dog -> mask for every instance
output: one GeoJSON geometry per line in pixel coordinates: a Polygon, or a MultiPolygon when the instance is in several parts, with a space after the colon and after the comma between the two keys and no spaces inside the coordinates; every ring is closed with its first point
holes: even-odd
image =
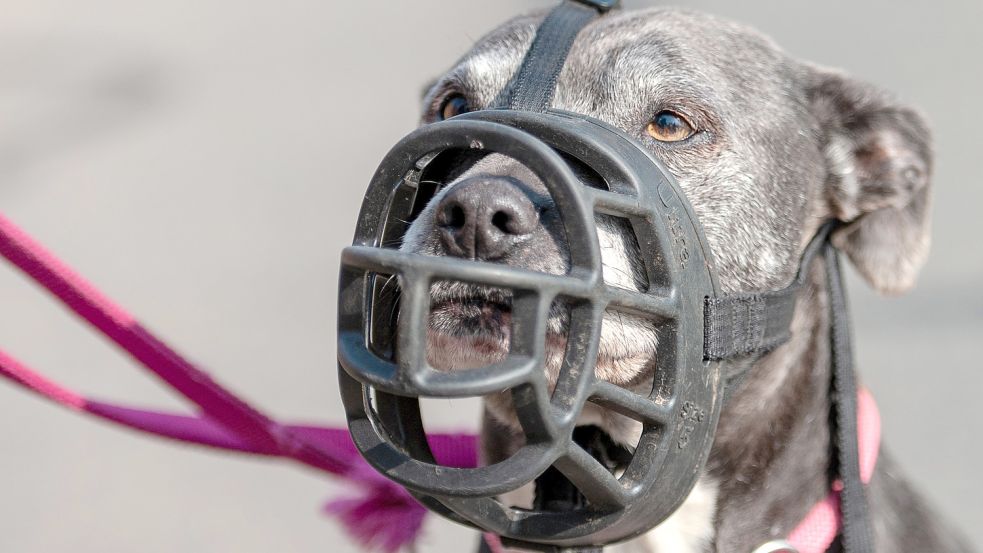
{"type": "MultiPolygon", "coordinates": [[[[791,58],[769,39],[745,26],[695,12],[661,8],[612,13],[581,30],[559,77],[551,108],[581,113],[613,125],[638,140],[671,170],[703,225],[725,294],[784,288],[797,273],[803,248],[821,225],[832,218],[843,223],[833,242],[874,289],[894,295],[911,288],[928,251],[932,162],[930,130],[920,114],[879,89],[837,71],[791,58]]],[[[749,552],[768,541],[785,537],[829,490],[829,352],[827,291],[820,265],[812,267],[794,315],[791,340],[757,362],[723,411],[705,472],[681,508],[656,529],[609,550],[664,553],[749,552]]],[[[526,166],[494,153],[478,159],[460,159],[449,179],[411,224],[400,246],[403,251],[497,262],[552,274],[563,274],[569,265],[567,240],[543,183],[526,166]]],[[[442,371],[482,366],[502,358],[509,343],[509,297],[505,290],[440,281],[432,286],[428,342],[428,361],[442,371]]],[[[423,124],[494,106],[498,94],[518,68],[544,14],[517,17],[486,35],[424,94],[423,124]]],[[[968,552],[968,548],[931,510],[900,475],[888,453],[881,453],[868,493],[878,552],[968,552]]],[[[651,386],[658,343],[653,323],[628,314],[609,312],[604,316],[596,377],[639,391],[651,386]]],[[[611,216],[596,215],[606,283],[631,290],[644,290],[645,276],[636,239],[628,222],[611,216]]],[[[505,459],[521,445],[521,432],[507,396],[485,396],[481,451],[486,464],[505,459]]],[[[597,426],[620,447],[631,447],[641,430],[638,422],[594,406],[586,409],[580,424],[597,426]]],[[[549,313],[547,380],[554,385],[565,344],[566,310],[560,302],[549,313]]],[[[509,504],[529,506],[529,492],[502,497],[509,504]]],[[[574,167],[586,186],[599,186],[590,170],[574,167]]]]}

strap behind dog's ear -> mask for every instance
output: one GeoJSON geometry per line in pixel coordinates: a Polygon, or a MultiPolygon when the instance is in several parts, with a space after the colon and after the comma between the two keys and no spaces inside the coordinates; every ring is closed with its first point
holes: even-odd
{"type": "MultiPolygon", "coordinates": [[[[804,282],[813,260],[817,257],[823,258],[829,296],[831,371],[831,442],[835,473],[842,485],[839,496],[842,521],[842,549],[847,553],[871,553],[875,550],[874,535],[860,464],[858,433],[858,394],[844,284],[837,252],[829,240],[830,233],[837,223],[829,223],[822,228],[806,249],[796,280],[786,289],[753,296],[731,296],[706,301],[706,355],[719,355],[715,359],[744,355],[759,356],[787,339],[796,297],[804,282]],[[782,328],[779,319],[788,323],[782,328]],[[771,324],[770,318],[775,318],[777,323],[771,324]]],[[[731,396],[742,373],[729,375],[725,390],[725,400],[731,396]]],[[[738,365],[745,368],[752,364],[744,362],[738,365]]]]}
{"type": "Polygon", "coordinates": [[[850,328],[845,289],[838,255],[831,242],[824,245],[824,258],[829,294],[829,314],[831,322],[830,338],[831,354],[831,439],[835,457],[835,472],[843,485],[840,494],[840,507],[842,522],[841,534],[843,549],[846,553],[871,553],[875,552],[874,533],[860,465],[858,434],[858,392],[853,360],[852,336],[850,328]]]}
{"type": "Polygon", "coordinates": [[[565,0],[547,15],[537,30],[534,40],[519,69],[508,84],[500,93],[494,105],[516,110],[542,112],[548,109],[553,97],[558,77],[576,37],[586,25],[618,4],[619,0],[565,0]]]}

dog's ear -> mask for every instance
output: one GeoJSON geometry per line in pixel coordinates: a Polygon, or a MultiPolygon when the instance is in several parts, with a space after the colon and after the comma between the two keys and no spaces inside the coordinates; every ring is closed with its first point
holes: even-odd
{"type": "Polygon", "coordinates": [[[914,109],[898,103],[879,89],[836,72],[811,67],[807,99],[823,130],[824,150],[828,166],[827,196],[832,214],[846,224],[833,237],[834,244],[845,253],[871,286],[884,293],[902,293],[911,287],[928,253],[930,241],[930,184],[932,161],[930,132],[924,119],[914,109]]]}

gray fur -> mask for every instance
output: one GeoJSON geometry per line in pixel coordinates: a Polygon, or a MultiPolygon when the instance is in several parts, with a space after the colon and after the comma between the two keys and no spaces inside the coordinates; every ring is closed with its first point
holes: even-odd
{"type": "MultiPolygon", "coordinates": [[[[560,75],[553,107],[586,114],[619,127],[646,145],[674,173],[705,229],[725,293],[772,290],[787,285],[796,272],[802,248],[824,220],[835,217],[848,224],[834,239],[873,287],[894,294],[911,287],[928,250],[931,161],[929,133],[920,115],[875,88],[849,77],[790,58],[772,42],[751,29],[706,15],[673,9],[613,13],[588,26],[578,38],[560,75]],[[646,124],[663,108],[684,114],[700,132],[684,143],[660,144],[645,133],[646,124]]],[[[700,496],[685,504],[680,516],[690,517],[623,546],[623,551],[707,551],[746,553],[768,540],[786,536],[813,504],[828,493],[828,375],[826,293],[821,274],[815,270],[795,313],[792,339],[753,366],[742,388],[724,410],[700,496]]],[[[422,121],[431,121],[447,94],[463,93],[475,109],[488,107],[519,65],[543,14],[516,18],[486,36],[428,91],[422,121]]],[[[967,552],[897,475],[892,462],[881,461],[870,491],[880,552],[967,552]]],[[[567,269],[566,243],[542,184],[529,171],[503,156],[490,156],[463,170],[456,182],[478,174],[512,177],[542,209],[540,230],[501,262],[552,273],[567,269]]],[[[655,335],[647,321],[610,312],[605,318],[598,377],[641,390],[651,380],[655,335]]],[[[500,357],[509,338],[505,320],[494,328],[467,328],[450,309],[433,313],[429,349],[433,365],[447,370],[483,364],[500,357]]],[[[636,289],[644,279],[636,246],[622,221],[598,217],[607,281],[636,289]]],[[[487,397],[483,455],[489,462],[507,455],[518,446],[515,420],[504,397],[487,397]]],[[[445,256],[433,219],[437,196],[411,226],[402,249],[445,256]]],[[[508,301],[505,293],[441,282],[433,287],[434,298],[451,302],[479,292],[496,301],[508,301]]],[[[555,305],[550,327],[550,378],[555,377],[565,329],[564,305],[555,305]]],[[[630,442],[637,430],[628,419],[600,411],[588,414],[618,440],[630,442]]]]}

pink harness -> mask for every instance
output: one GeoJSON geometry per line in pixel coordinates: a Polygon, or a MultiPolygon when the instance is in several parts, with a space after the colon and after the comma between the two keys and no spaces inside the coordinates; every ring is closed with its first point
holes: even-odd
{"type": "MultiPolygon", "coordinates": [[[[291,459],[344,479],[362,488],[359,496],[329,501],[324,510],[340,518],[348,532],[366,547],[392,552],[415,542],[427,511],[407,491],[378,473],[361,459],[350,439],[347,429],[277,422],[211,379],[206,373],[180,355],[0,214],[0,254],[134,358],[137,362],[199,408],[199,416],[187,416],[139,409],[88,399],[49,380],[0,349],[0,376],[58,404],[129,428],[175,440],[242,453],[291,459]]],[[[787,541],[800,553],[821,553],[827,550],[841,528],[837,481],[828,497],[816,504],[789,536],[787,541]]],[[[859,393],[858,414],[861,477],[868,484],[874,470],[880,442],[880,420],[875,401],[865,389],[859,393]]],[[[439,463],[456,467],[477,466],[477,437],[459,432],[427,435],[432,449],[439,463]]],[[[503,550],[497,536],[486,535],[486,542],[493,551],[503,550]]]]}

